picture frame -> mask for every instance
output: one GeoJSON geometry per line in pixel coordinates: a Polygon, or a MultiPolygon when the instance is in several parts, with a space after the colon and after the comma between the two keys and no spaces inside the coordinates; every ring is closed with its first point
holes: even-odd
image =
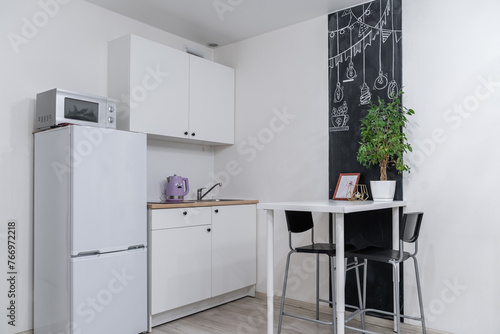
{"type": "Polygon", "coordinates": [[[360,173],[341,173],[338,180],[333,197],[333,200],[348,200],[352,196],[352,192],[355,191],[360,178],[360,173]]]}

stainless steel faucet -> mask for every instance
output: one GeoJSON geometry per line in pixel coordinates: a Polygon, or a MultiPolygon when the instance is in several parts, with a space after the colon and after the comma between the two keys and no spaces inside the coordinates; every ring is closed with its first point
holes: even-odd
{"type": "Polygon", "coordinates": [[[202,195],[202,190],[206,188],[203,188],[205,187],[197,189],[197,200],[202,200],[203,198],[204,197],[217,186],[218,186],[222,187],[222,183],[217,183],[209,189],[206,193],[202,195]]]}

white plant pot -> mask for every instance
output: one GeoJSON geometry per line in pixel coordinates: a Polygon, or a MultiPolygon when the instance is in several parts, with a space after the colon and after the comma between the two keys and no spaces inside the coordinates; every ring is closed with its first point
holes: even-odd
{"type": "Polygon", "coordinates": [[[386,202],[393,201],[395,193],[396,184],[396,180],[389,180],[385,181],[370,181],[370,185],[371,189],[372,197],[374,201],[384,201],[386,202]]]}

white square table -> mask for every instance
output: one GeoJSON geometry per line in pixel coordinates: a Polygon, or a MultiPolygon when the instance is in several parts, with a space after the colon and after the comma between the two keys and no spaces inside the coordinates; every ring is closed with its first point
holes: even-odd
{"type": "MultiPolygon", "coordinates": [[[[286,210],[330,213],[334,214],[335,241],[337,247],[337,258],[344,258],[344,214],[385,209],[392,209],[392,241],[394,250],[399,248],[399,208],[407,206],[405,201],[376,202],[372,201],[350,201],[328,200],[313,200],[309,201],[286,202],[266,203],[259,203],[256,208],[268,211],[266,215],[267,223],[267,334],[274,334],[273,318],[274,316],[273,308],[274,284],[274,211],[284,211],[286,210]]],[[[345,293],[344,289],[345,277],[345,270],[344,266],[338,266],[336,274],[337,279],[335,287],[336,291],[337,334],[344,334],[345,306],[345,293]]]]}

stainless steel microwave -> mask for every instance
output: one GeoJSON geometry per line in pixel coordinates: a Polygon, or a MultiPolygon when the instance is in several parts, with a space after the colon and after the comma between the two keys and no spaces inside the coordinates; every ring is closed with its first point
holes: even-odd
{"type": "Polygon", "coordinates": [[[48,91],[37,94],[36,105],[36,128],[43,129],[63,124],[72,124],[116,129],[116,100],[104,97],[95,96],[56,88],[48,91]]]}

